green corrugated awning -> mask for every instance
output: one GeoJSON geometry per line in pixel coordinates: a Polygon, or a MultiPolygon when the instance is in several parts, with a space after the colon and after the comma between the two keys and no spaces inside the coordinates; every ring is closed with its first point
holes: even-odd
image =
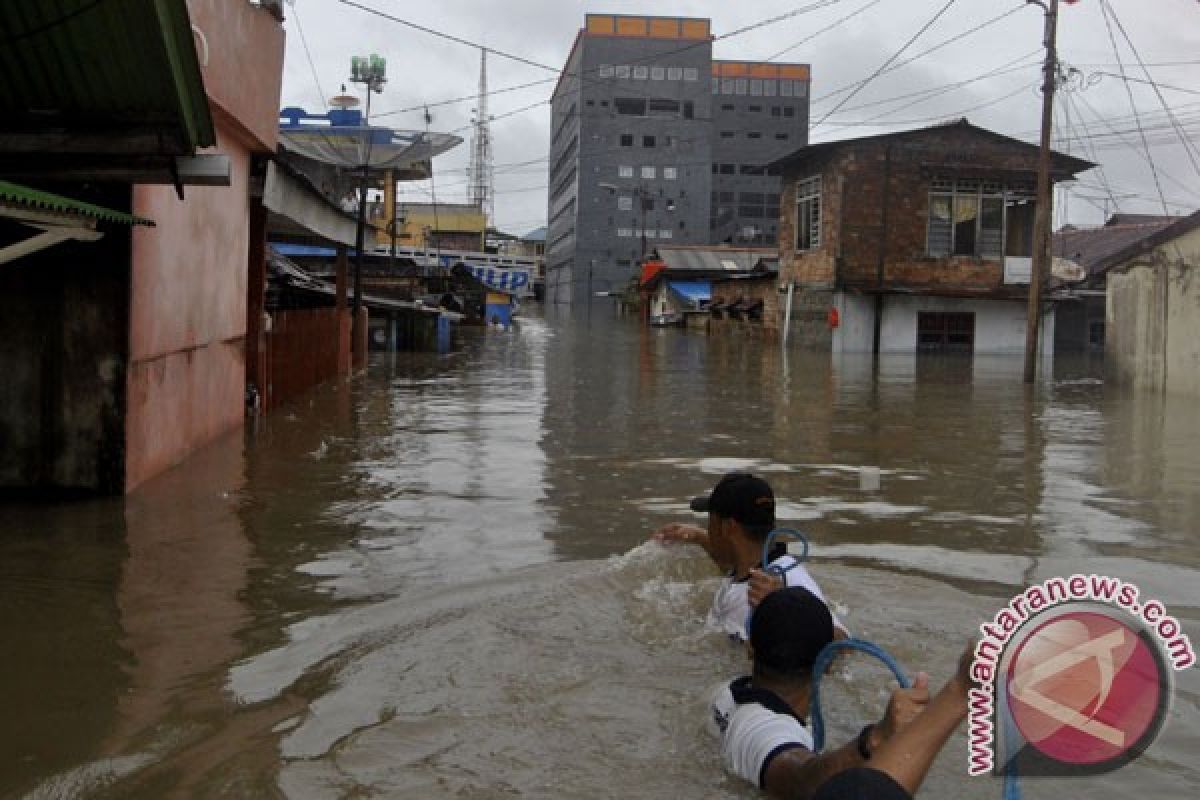
{"type": "Polygon", "coordinates": [[[29,211],[65,215],[78,218],[123,224],[154,226],[154,222],[148,219],[24,186],[6,181],[0,180],[0,206],[15,206],[29,211]]]}
{"type": "Polygon", "coordinates": [[[0,144],[15,152],[73,152],[171,156],[192,154],[196,149],[217,143],[186,0],[0,0],[0,144]],[[40,144],[34,151],[27,137],[40,144]]]}

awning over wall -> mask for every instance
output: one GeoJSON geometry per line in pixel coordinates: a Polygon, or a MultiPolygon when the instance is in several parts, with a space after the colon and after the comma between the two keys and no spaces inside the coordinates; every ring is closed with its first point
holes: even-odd
{"type": "Polygon", "coordinates": [[[7,263],[67,240],[95,241],[104,235],[95,229],[98,221],[127,225],[155,225],[151,220],[6,181],[0,181],[0,218],[8,218],[39,232],[30,237],[6,246],[0,244],[0,264],[7,263]]]}
{"type": "Polygon", "coordinates": [[[711,281],[668,281],[668,289],[693,309],[699,309],[702,304],[711,300],[711,281]]]}

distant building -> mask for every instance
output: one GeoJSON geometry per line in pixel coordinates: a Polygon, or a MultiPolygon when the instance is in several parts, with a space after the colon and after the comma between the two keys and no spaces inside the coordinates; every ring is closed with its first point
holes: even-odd
{"type": "Polygon", "coordinates": [[[639,262],[655,246],[671,244],[771,245],[776,241],[780,182],[766,164],[808,141],[809,66],[713,60],[709,19],[588,14],[553,94],[549,169],[546,297],[549,302],[569,303],[629,287],[638,276],[639,262]]]}
{"type": "Polygon", "coordinates": [[[1112,254],[1097,265],[1097,269],[1107,273],[1106,364],[1110,377],[1118,382],[1143,388],[1200,397],[1200,212],[1196,212],[1112,254]]]}
{"type": "Polygon", "coordinates": [[[764,308],[763,291],[774,291],[777,266],[776,253],[772,248],[748,248],[692,246],[661,246],[651,253],[642,266],[640,286],[647,323],[658,326],[686,325],[690,327],[705,327],[714,311],[717,318],[743,318],[761,320],[764,308]]]}
{"type": "Polygon", "coordinates": [[[1056,308],[1054,347],[1056,353],[1091,350],[1103,352],[1105,344],[1105,305],[1107,272],[1100,267],[1115,254],[1171,225],[1180,217],[1119,213],[1111,216],[1103,226],[1086,228],[1066,227],[1053,234],[1052,253],[1054,257],[1074,262],[1084,269],[1086,277],[1061,294],[1061,299],[1056,308]]]}
{"type": "MultiPolygon", "coordinates": [[[[777,162],[783,172],[779,291],[768,302],[766,322],[781,326],[787,318],[787,297],[792,296],[790,340],[839,352],[906,352],[1023,353],[1035,207],[1038,147],[970,124],[965,119],[921,129],[822,143],[803,148],[777,162]]],[[[1052,161],[1052,180],[1062,180],[1093,167],[1089,162],[1055,152],[1052,161]]],[[[1050,352],[1054,334],[1054,308],[1046,303],[1041,352],[1050,352]]]]}
{"type": "MultiPolygon", "coordinates": [[[[478,205],[447,203],[400,203],[397,208],[397,247],[436,248],[467,251],[484,252],[484,240],[486,229],[486,217],[478,205]]],[[[381,208],[378,218],[373,220],[377,230],[377,245],[388,246],[391,240],[387,227],[386,203],[381,208]]]]}

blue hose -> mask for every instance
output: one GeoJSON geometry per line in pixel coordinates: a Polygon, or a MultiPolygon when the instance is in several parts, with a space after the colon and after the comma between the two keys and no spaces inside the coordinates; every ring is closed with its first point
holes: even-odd
{"type": "Polygon", "coordinates": [[[840,651],[849,650],[861,652],[875,657],[889,668],[902,688],[910,688],[911,683],[895,659],[879,646],[864,640],[851,638],[829,642],[820,652],[813,664],[811,690],[811,702],[812,732],[815,752],[820,753],[824,746],[825,732],[820,702],[820,683],[833,660],[840,651]]]}
{"type": "MultiPolygon", "coordinates": [[[[782,577],[791,569],[807,560],[809,556],[810,545],[806,536],[799,530],[787,528],[776,528],[769,532],[764,541],[762,550],[761,563],[763,571],[769,574],[782,577]],[[771,566],[770,554],[776,539],[781,536],[785,536],[793,538],[803,543],[803,553],[795,559],[795,563],[788,567],[771,566]]],[[[747,615],[744,627],[748,638],[754,611],[752,608],[747,615]]],[[[787,585],[786,578],[783,585],[787,585]]]]}

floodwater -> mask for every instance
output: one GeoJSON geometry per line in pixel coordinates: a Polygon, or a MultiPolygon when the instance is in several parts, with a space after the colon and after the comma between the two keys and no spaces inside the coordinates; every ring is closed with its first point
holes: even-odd
{"type": "MultiPolygon", "coordinates": [[[[0,678],[0,798],[227,798],[755,797],[757,792],[724,777],[703,724],[706,691],[745,667],[745,655],[701,624],[718,576],[698,551],[645,543],[649,531],[668,520],[693,518],[686,501],[731,468],[753,469],[773,481],[782,519],[810,533],[815,574],[852,630],[889,648],[906,667],[945,678],[969,633],[1026,582],[1081,570],[1123,577],[1161,601],[1200,640],[1200,417],[1195,400],[1124,393],[1097,380],[1096,364],[1061,361],[1034,391],[1022,388],[1019,358],[841,360],[781,353],[775,345],[645,329],[596,317],[524,321],[514,332],[466,332],[456,353],[382,356],[350,384],[326,386],[209,448],[126,499],[0,508],[0,602],[4,651],[0,678]],[[862,466],[879,467],[880,489],[860,489],[862,466]]],[[[1024,782],[1027,798],[1193,797],[1200,782],[1200,681],[1194,668],[1179,676],[1166,730],[1143,758],[1105,778],[1024,782]]],[[[887,695],[884,673],[875,664],[849,659],[829,688],[834,737],[847,738],[880,712],[887,695]]],[[[965,777],[965,737],[960,731],[934,768],[922,798],[998,797],[998,781],[965,777]]]]}

